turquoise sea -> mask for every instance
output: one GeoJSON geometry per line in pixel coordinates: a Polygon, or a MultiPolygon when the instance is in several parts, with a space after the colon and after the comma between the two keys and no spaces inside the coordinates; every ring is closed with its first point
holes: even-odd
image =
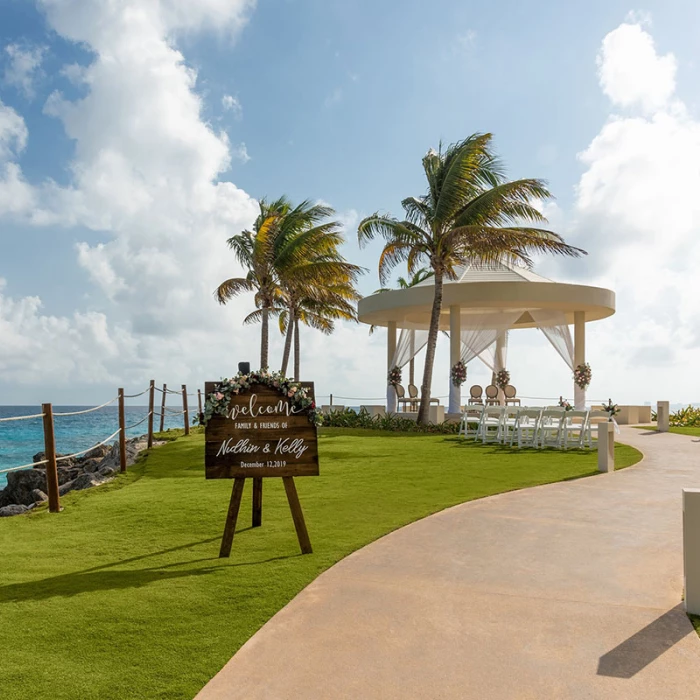
{"type": "MultiPolygon", "coordinates": [[[[118,429],[118,409],[115,404],[86,414],[75,416],[54,416],[56,451],[63,454],[71,454],[90,447],[108,437],[118,429]]],[[[33,462],[33,455],[44,450],[43,426],[41,418],[16,421],[0,422],[0,470],[33,462]]],[[[0,418],[37,414],[41,413],[41,406],[0,406],[0,418]]],[[[147,406],[126,406],[125,410],[127,426],[134,424],[146,417],[148,410],[147,406]]],[[[164,428],[183,428],[183,415],[170,415],[166,414],[164,428]]],[[[147,433],[147,420],[126,432],[129,438],[147,433]]],[[[91,407],[88,406],[60,406],[54,405],[54,413],[80,411],[91,407]]],[[[6,474],[0,473],[0,489],[6,485],[6,474]]],[[[154,414],[154,428],[158,431],[160,416],[154,414]]],[[[196,415],[196,406],[194,410],[190,409],[190,422],[196,415]]],[[[182,410],[175,403],[171,410],[182,410]]]]}

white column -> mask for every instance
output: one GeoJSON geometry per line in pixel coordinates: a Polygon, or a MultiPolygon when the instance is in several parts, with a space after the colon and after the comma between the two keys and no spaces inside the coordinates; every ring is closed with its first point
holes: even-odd
{"type": "MultiPolygon", "coordinates": [[[[585,355],[585,312],[578,311],[574,313],[574,365],[575,367],[586,362],[585,355]]],[[[584,410],[586,406],[586,392],[574,383],[574,405],[577,410],[584,410]]]]}
{"type": "Polygon", "coordinates": [[[699,616],[700,612],[700,489],[683,489],[683,545],[684,567],[684,596],[685,612],[699,616]]]}
{"type": "Polygon", "coordinates": [[[461,413],[461,387],[455,386],[452,381],[451,376],[451,368],[461,359],[461,324],[460,307],[454,305],[450,307],[450,360],[449,383],[449,396],[448,413],[461,413]]]}
{"type": "MultiPolygon", "coordinates": [[[[396,321],[389,321],[387,328],[387,378],[389,372],[392,368],[392,364],[396,349],[397,334],[396,321]]],[[[387,412],[389,413],[396,412],[397,405],[396,398],[396,393],[393,387],[387,383],[387,412]]]]}
{"type": "Polygon", "coordinates": [[[598,470],[602,472],[613,472],[615,469],[614,446],[615,441],[614,430],[614,424],[609,421],[602,422],[597,425],[598,435],[598,470]]]}
{"type": "Polygon", "coordinates": [[[670,401],[657,401],[657,431],[662,432],[669,432],[670,401]]]}
{"type": "MultiPolygon", "coordinates": [[[[502,369],[506,369],[507,347],[507,330],[502,330],[497,333],[494,363],[494,371],[492,377],[492,383],[495,383],[496,374],[502,369]]],[[[505,397],[503,392],[499,387],[498,394],[499,404],[504,405],[505,401],[505,397]]]]}

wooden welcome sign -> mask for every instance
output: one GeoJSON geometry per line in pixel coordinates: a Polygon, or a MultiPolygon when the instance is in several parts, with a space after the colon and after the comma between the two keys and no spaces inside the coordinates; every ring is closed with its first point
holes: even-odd
{"type": "MultiPolygon", "coordinates": [[[[264,477],[282,477],[302,553],[311,553],[312,549],[294,482],[294,476],[317,476],[319,472],[316,424],[310,420],[308,410],[299,407],[293,400],[276,388],[262,384],[251,384],[247,389],[231,396],[224,415],[215,414],[208,420],[205,430],[205,475],[207,479],[234,478],[233,487],[219,557],[226,557],[230,555],[245,479],[253,478],[253,503],[252,526],[256,527],[262,525],[262,486],[264,477]]],[[[216,392],[218,385],[209,381],[204,385],[207,397],[216,392]]],[[[313,383],[302,383],[306,393],[313,399],[313,383]]]]}

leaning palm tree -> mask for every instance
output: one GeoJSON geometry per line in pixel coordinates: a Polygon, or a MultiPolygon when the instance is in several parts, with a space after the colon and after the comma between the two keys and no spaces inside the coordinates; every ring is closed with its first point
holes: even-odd
{"type": "MultiPolygon", "coordinates": [[[[339,320],[358,321],[355,304],[361,297],[355,288],[353,282],[343,282],[324,287],[319,285],[312,288],[307,288],[306,292],[292,292],[287,298],[287,307],[279,312],[280,330],[290,342],[293,334],[294,354],[294,379],[298,381],[300,376],[300,342],[299,325],[303,324],[330,336],[335,329],[335,322],[339,320]]],[[[286,358],[288,362],[289,352],[286,358]]]]}
{"type": "Polygon", "coordinates": [[[491,148],[492,134],[473,134],[462,141],[426,154],[422,162],[429,187],[423,196],[405,198],[402,203],[406,218],[401,221],[386,215],[374,214],[360,221],[357,238],[362,246],[379,235],[385,242],[379,261],[379,280],[384,283],[393,267],[405,260],[410,275],[422,265],[429,264],[434,273],[434,293],[418,416],[419,423],[427,423],[433,367],[441,314],[444,279],[456,279],[455,267],[471,262],[492,263],[504,260],[532,265],[531,253],[552,253],[578,257],[586,252],[566,244],[558,234],[535,226],[547,220],[532,202],[551,198],[543,180],[535,179],[505,180],[503,168],[491,148]]]}
{"type": "Polygon", "coordinates": [[[216,298],[222,305],[243,292],[254,292],[257,310],[248,315],[244,320],[246,324],[262,321],[260,369],[268,368],[269,342],[269,317],[277,306],[280,294],[275,268],[275,262],[284,239],[280,232],[282,222],[293,208],[284,196],[271,202],[262,199],[259,204],[261,212],[255,221],[253,231],[246,230],[228,239],[227,243],[234,253],[238,262],[247,270],[245,277],[230,278],[219,285],[214,293],[216,298]]]}

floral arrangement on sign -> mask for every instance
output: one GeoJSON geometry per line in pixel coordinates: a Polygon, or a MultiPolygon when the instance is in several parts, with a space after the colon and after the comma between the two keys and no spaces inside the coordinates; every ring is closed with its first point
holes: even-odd
{"type": "Polygon", "coordinates": [[[592,371],[590,365],[587,363],[583,363],[578,365],[574,370],[573,376],[575,384],[580,388],[585,391],[591,383],[592,377],[592,371]]]}
{"type": "Polygon", "coordinates": [[[314,401],[309,395],[308,390],[299,383],[285,377],[279,372],[270,372],[266,370],[260,370],[246,374],[239,373],[231,379],[223,379],[216,386],[215,391],[207,396],[202,421],[205,426],[214,415],[226,415],[231,397],[244,391],[254,384],[261,384],[274,389],[290,400],[293,408],[306,410],[310,422],[317,426],[322,425],[322,415],[317,409],[314,401]]]}
{"type": "Polygon", "coordinates": [[[401,384],[402,379],[402,375],[401,368],[395,365],[389,372],[387,377],[389,385],[395,388],[401,384]]]}
{"type": "Polygon", "coordinates": [[[508,385],[510,384],[510,373],[504,368],[496,372],[495,382],[496,386],[502,390],[508,385]]]}
{"type": "Polygon", "coordinates": [[[612,403],[611,399],[609,399],[608,404],[603,406],[604,410],[609,414],[609,421],[613,421],[615,415],[620,412],[617,404],[612,403]]]}
{"type": "Polygon", "coordinates": [[[467,368],[465,364],[460,360],[451,368],[451,376],[452,384],[458,387],[462,386],[465,382],[467,377],[467,368]]]}
{"type": "Polygon", "coordinates": [[[559,407],[563,407],[567,411],[573,410],[573,408],[569,402],[567,401],[569,400],[564,399],[560,396],[559,402],[558,403],[559,407]]]}

